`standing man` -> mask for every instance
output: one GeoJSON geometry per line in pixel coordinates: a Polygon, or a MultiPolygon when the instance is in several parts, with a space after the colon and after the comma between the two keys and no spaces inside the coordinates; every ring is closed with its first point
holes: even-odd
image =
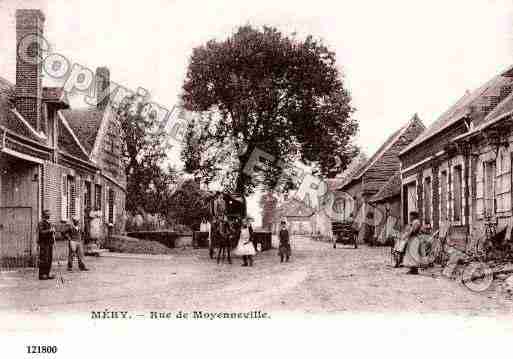
{"type": "Polygon", "coordinates": [[[68,271],[72,271],[73,261],[73,257],[76,256],[77,257],[79,269],[82,271],[88,271],[84,263],[84,254],[82,240],[82,232],[79,226],[79,219],[75,215],[72,219],[72,224],[68,226],[65,230],[63,234],[64,238],[68,241],[68,271]]]}
{"type": "Polygon", "coordinates": [[[280,262],[283,262],[285,256],[286,263],[290,261],[289,260],[291,253],[290,238],[288,229],[285,221],[281,221],[281,227],[279,233],[279,248],[280,262]]]}
{"type": "Polygon", "coordinates": [[[226,206],[225,202],[223,198],[223,194],[221,192],[217,192],[217,197],[215,201],[215,213],[216,217],[220,220],[224,220],[224,218],[226,214],[226,206]]]}
{"type": "Polygon", "coordinates": [[[55,240],[55,230],[54,226],[50,222],[50,214],[49,210],[44,210],[42,216],[42,221],[38,225],[38,240],[37,242],[39,246],[39,280],[46,280],[53,279],[56,277],[51,275],[50,276],[50,272],[53,258],[53,247],[55,240]]]}

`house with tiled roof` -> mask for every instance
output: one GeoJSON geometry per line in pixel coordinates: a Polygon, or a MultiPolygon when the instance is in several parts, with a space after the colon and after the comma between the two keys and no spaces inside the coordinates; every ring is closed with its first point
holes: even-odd
{"type": "Polygon", "coordinates": [[[389,180],[370,200],[370,204],[374,209],[374,221],[375,225],[374,236],[375,242],[382,244],[387,244],[398,238],[401,228],[401,175],[399,169],[389,180]]]}
{"type": "MultiPolygon", "coordinates": [[[[50,210],[52,222],[70,221],[73,216],[77,216],[83,225],[87,223],[89,213],[93,208],[99,211],[105,232],[109,223],[114,231],[122,231],[126,190],[126,178],[121,159],[120,128],[104,90],[109,89],[109,71],[105,68],[99,68],[94,79],[99,100],[96,107],[91,109],[71,109],[63,88],[43,86],[42,63],[28,60],[43,58],[42,48],[36,41],[27,50],[26,56],[18,56],[16,60],[16,84],[0,78],[0,129],[2,138],[0,150],[0,262],[6,258],[30,258],[36,254],[36,229],[44,209],[50,210]]],[[[16,48],[20,48],[20,42],[29,35],[36,39],[42,39],[45,16],[39,9],[16,10],[16,48]]],[[[56,256],[66,255],[66,245],[58,240],[56,256]]]]}
{"type": "MultiPolygon", "coordinates": [[[[362,224],[364,219],[372,216],[376,222],[382,220],[378,213],[374,213],[375,209],[370,203],[371,198],[392,178],[400,168],[399,153],[414,141],[426,128],[416,114],[400,128],[391,134],[375,153],[341,186],[337,190],[346,203],[345,206],[352,209],[353,218],[362,224]]],[[[371,241],[372,239],[365,234],[361,228],[360,241],[371,241]]]]}
{"type": "Polygon", "coordinates": [[[513,107],[513,67],[510,67],[473,91],[468,91],[452,106],[444,113],[415,141],[401,152],[400,156],[402,165],[401,171],[402,221],[407,223],[410,210],[417,210],[425,227],[429,227],[434,231],[446,226],[450,228],[448,241],[453,245],[467,250],[474,249],[476,240],[483,237],[486,222],[493,222],[504,228],[512,217],[511,194],[511,152],[513,137],[512,115],[513,107]]]}
{"type": "Polygon", "coordinates": [[[283,203],[278,206],[274,212],[272,223],[273,232],[278,232],[281,221],[286,221],[290,234],[311,234],[312,232],[311,218],[314,213],[312,209],[306,206],[304,202],[296,198],[292,198],[283,202],[283,203]]]}

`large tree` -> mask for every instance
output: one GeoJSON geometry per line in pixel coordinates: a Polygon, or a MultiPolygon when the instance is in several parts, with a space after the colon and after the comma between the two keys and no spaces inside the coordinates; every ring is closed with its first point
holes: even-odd
{"type": "Polygon", "coordinates": [[[176,173],[173,167],[165,165],[166,152],[169,148],[165,132],[154,113],[147,111],[149,104],[145,99],[137,95],[130,95],[125,98],[118,107],[117,116],[121,124],[124,154],[124,161],[127,180],[127,188],[126,209],[133,213],[139,210],[144,210],[145,212],[166,214],[167,210],[168,195],[170,192],[170,188],[176,177],[176,173]]]}
{"type": "Polygon", "coordinates": [[[336,65],[335,56],[321,41],[309,36],[302,40],[292,36],[285,36],[275,28],[265,27],[258,29],[251,26],[243,26],[224,41],[212,40],[193,50],[183,88],[182,100],[186,109],[193,111],[215,110],[220,117],[211,123],[203,135],[206,142],[219,149],[232,148],[231,153],[234,159],[229,166],[231,170],[226,177],[236,191],[246,195],[253,192],[255,186],[262,183],[267,187],[274,187],[281,173],[275,167],[268,167],[258,179],[246,177],[243,170],[250,155],[255,148],[265,151],[287,166],[299,160],[313,167],[323,175],[330,177],[336,174],[331,170],[337,163],[343,169],[358,150],[350,143],[358,128],[357,122],[351,117],[353,109],[349,92],[345,87],[343,77],[336,65]]]}

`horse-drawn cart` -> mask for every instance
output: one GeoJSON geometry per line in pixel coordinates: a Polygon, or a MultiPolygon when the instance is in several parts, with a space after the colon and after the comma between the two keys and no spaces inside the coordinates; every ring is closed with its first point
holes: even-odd
{"type": "Polygon", "coordinates": [[[354,248],[357,248],[357,244],[358,232],[354,227],[354,223],[350,221],[343,221],[341,222],[332,222],[332,231],[334,238],[334,247],[336,247],[336,243],[354,245],[354,248]]]}

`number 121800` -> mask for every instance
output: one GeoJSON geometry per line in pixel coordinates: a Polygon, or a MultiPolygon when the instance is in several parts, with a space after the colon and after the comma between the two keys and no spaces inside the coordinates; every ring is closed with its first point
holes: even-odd
{"type": "Polygon", "coordinates": [[[28,355],[29,354],[56,354],[58,349],[57,346],[42,345],[29,345],[27,346],[26,346],[28,355]]]}

